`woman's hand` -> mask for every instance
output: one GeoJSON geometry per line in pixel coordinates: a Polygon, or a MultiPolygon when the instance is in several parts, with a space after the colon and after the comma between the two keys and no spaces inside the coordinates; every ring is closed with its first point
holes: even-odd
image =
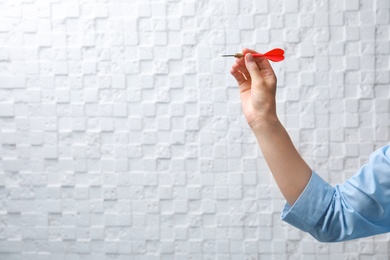
{"type": "Polygon", "coordinates": [[[272,121],[277,120],[275,95],[276,93],[276,84],[277,80],[274,72],[268,60],[265,58],[260,57],[254,58],[250,53],[256,53],[255,51],[248,49],[243,49],[244,58],[237,59],[230,72],[235,78],[239,86],[240,93],[242,104],[242,108],[247,121],[251,128],[254,129],[260,125],[265,121],[272,121]]]}

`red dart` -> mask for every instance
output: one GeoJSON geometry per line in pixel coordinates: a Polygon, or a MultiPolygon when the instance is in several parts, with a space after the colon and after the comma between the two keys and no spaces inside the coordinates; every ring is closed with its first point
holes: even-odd
{"type": "MultiPolygon", "coordinates": [[[[271,61],[278,62],[284,60],[284,50],[279,48],[277,48],[270,50],[270,51],[263,54],[259,53],[255,53],[251,55],[254,57],[264,57],[271,61]]],[[[241,53],[235,53],[237,54],[229,55],[222,55],[222,57],[232,57],[241,58],[245,56],[241,53]]]]}

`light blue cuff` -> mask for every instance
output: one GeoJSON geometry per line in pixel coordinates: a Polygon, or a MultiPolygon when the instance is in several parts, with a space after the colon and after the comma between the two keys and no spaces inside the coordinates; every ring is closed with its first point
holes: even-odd
{"type": "Polygon", "coordinates": [[[309,182],[300,196],[293,206],[290,206],[287,202],[285,205],[281,215],[282,220],[302,230],[307,232],[315,228],[325,213],[331,202],[333,198],[335,191],[333,187],[314,172],[313,171],[311,178],[309,182]]]}

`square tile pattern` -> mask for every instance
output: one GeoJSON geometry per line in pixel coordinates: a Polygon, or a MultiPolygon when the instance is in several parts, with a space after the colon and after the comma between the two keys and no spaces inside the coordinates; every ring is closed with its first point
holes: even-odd
{"type": "Polygon", "coordinates": [[[390,5],[388,0],[90,0],[0,0],[0,259],[62,259],[67,260],[90,259],[196,260],[317,259],[389,259],[389,234],[344,243],[324,244],[279,220],[284,200],[272,179],[254,138],[243,117],[237,87],[229,71],[235,59],[222,59],[221,54],[238,52],[245,46],[262,52],[278,47],[286,49],[286,60],[273,65],[278,78],[277,107],[279,116],[302,155],[321,176],[335,185],[349,178],[375,149],[389,142],[390,55],[390,5]]]}

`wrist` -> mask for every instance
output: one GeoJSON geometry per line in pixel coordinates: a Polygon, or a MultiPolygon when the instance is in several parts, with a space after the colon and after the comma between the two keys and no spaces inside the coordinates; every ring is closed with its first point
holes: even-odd
{"type": "Polygon", "coordinates": [[[258,118],[249,123],[248,123],[250,127],[255,134],[258,132],[268,129],[273,128],[281,124],[277,116],[278,115],[267,115],[258,118]]]}

